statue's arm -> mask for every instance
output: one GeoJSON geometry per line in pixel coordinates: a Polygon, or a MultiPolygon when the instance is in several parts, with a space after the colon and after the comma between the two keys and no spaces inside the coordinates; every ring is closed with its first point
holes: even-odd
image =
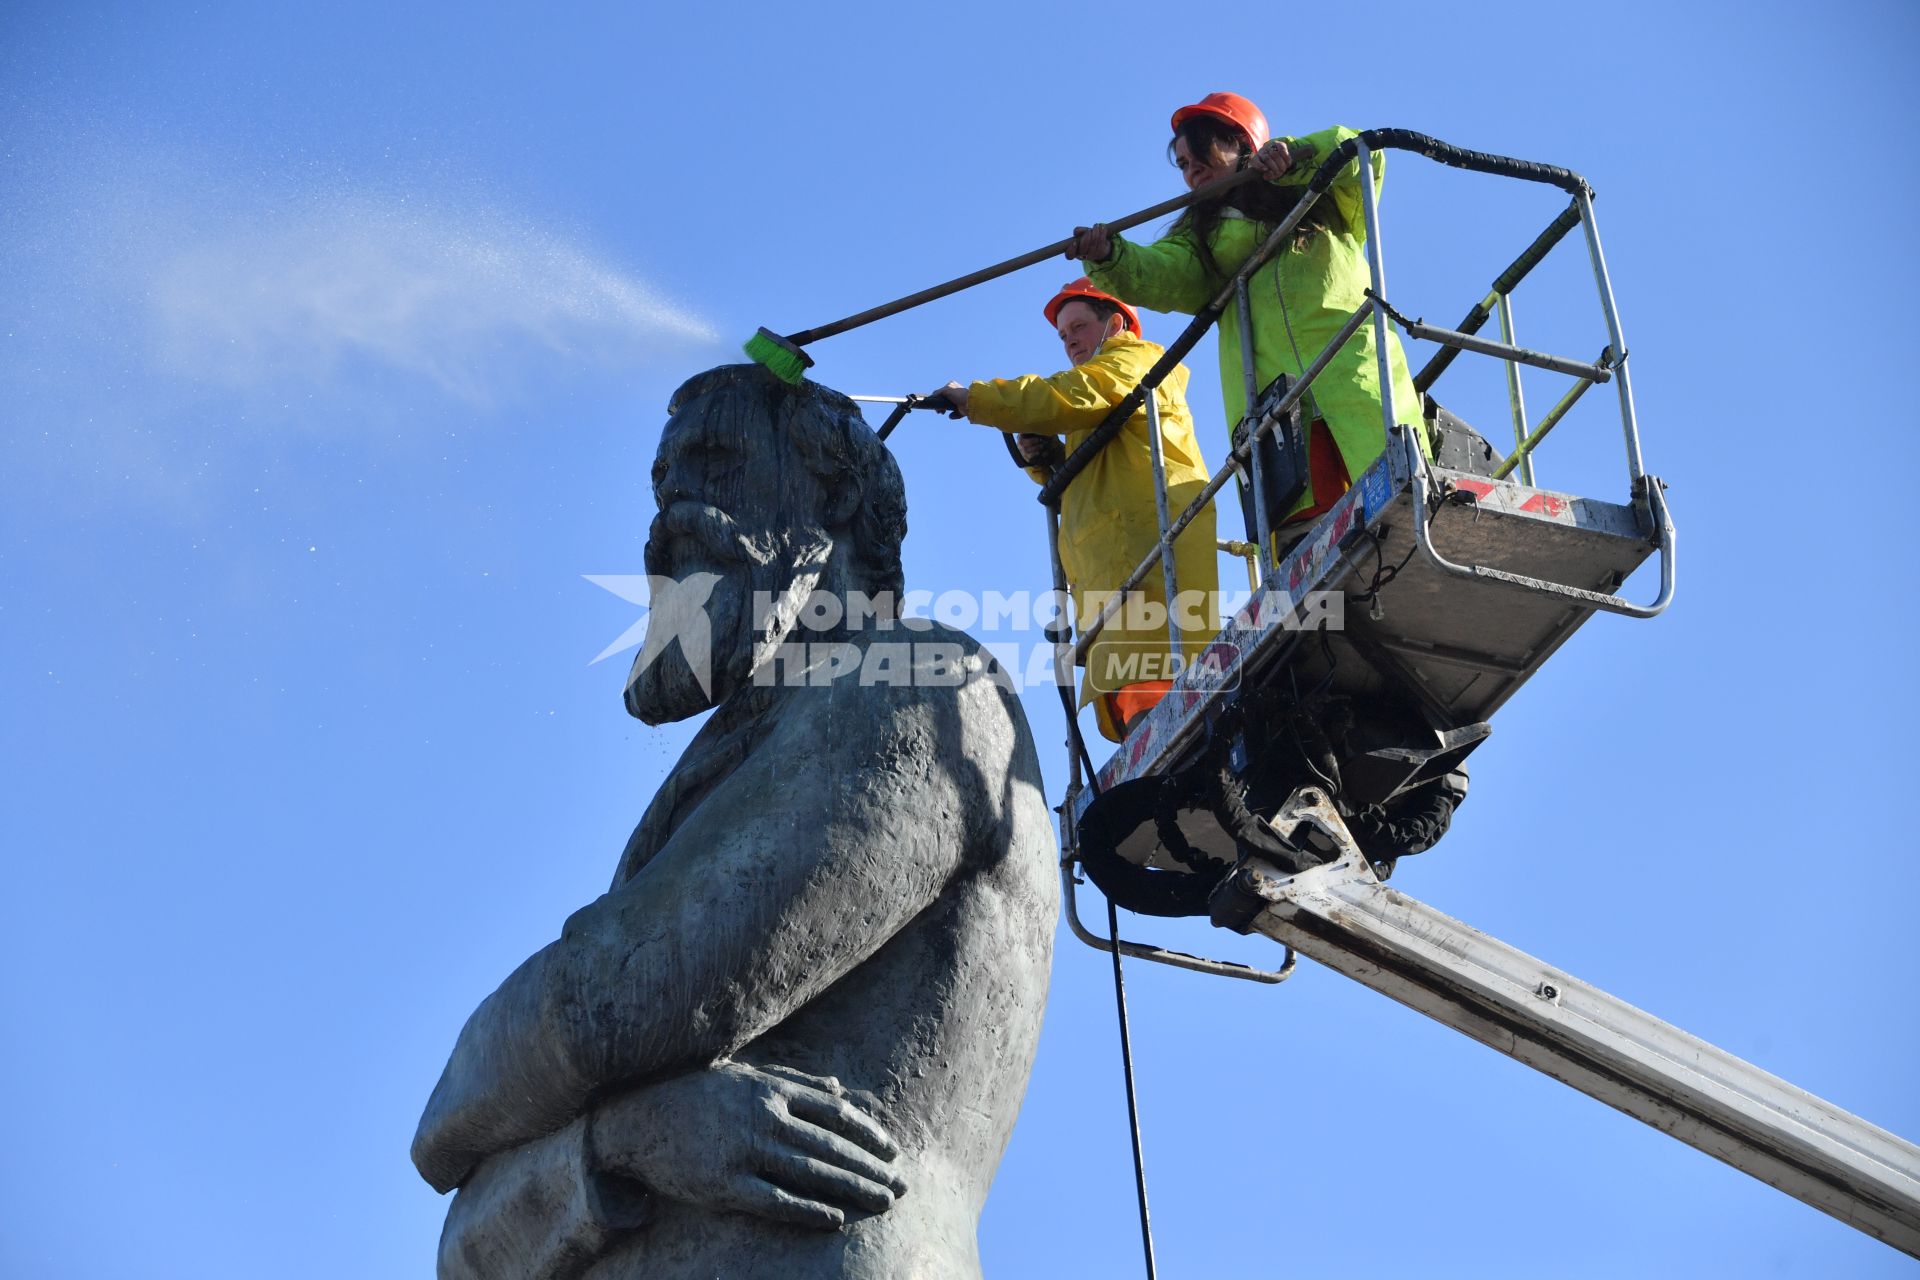
{"type": "Polygon", "coordinates": [[[473,1172],[452,1202],[440,1239],[436,1274],[440,1280],[568,1280],[579,1275],[617,1239],[621,1229],[639,1222],[608,1211],[599,1194],[587,1150],[588,1117],[581,1117],[557,1132],[487,1160],[473,1172]]]}
{"type": "Polygon", "coordinates": [[[1011,729],[1000,693],[982,680],[958,689],[858,687],[848,680],[827,688],[795,690],[770,736],[707,797],[638,875],[569,918],[560,939],[526,961],[471,1017],[428,1104],[414,1143],[415,1164],[442,1191],[459,1184],[484,1156],[564,1127],[603,1089],[709,1065],[777,1025],[872,954],[931,902],[961,867],[990,796],[986,778],[1005,771],[1011,729]]]}
{"type": "Polygon", "coordinates": [[[647,1225],[657,1197],[815,1230],[836,1230],[852,1215],[884,1214],[908,1187],[893,1163],[900,1151],[889,1133],[836,1081],[782,1066],[727,1062],[639,1088],[605,1102],[557,1132],[485,1159],[465,1181],[449,1209],[439,1248],[438,1280],[570,1280],[583,1272],[627,1232],[647,1225]]]}

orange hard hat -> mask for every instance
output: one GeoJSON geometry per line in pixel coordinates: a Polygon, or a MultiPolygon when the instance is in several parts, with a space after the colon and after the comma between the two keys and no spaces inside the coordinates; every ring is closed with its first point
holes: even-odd
{"type": "Polygon", "coordinates": [[[1171,119],[1171,128],[1176,134],[1185,121],[1197,115],[1213,116],[1230,124],[1240,131],[1249,143],[1249,149],[1257,151],[1270,139],[1268,122],[1258,107],[1245,97],[1229,92],[1215,92],[1208,94],[1198,102],[1184,106],[1175,111],[1171,119]]]}
{"type": "Polygon", "coordinates": [[[1123,301],[1093,286],[1089,277],[1083,276],[1067,284],[1049,300],[1044,309],[1044,316],[1050,326],[1057,325],[1057,313],[1067,302],[1077,299],[1104,301],[1116,305],[1128,328],[1138,337],[1142,332],[1139,318],[1135,310],[1123,301]]]}

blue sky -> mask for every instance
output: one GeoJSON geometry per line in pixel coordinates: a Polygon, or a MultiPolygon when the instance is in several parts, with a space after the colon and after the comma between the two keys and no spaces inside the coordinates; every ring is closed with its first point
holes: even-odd
{"type": "MultiPolygon", "coordinates": [[[[1502,713],[1452,837],[1395,884],[1901,1134],[1920,1135],[1916,838],[1908,806],[1914,612],[1903,302],[1915,294],[1914,11],[1905,5],[1376,6],[1223,14],[1029,5],[675,7],[52,5],[17,2],[0,11],[0,649],[4,661],[0,1014],[10,1031],[0,1082],[13,1101],[0,1274],[50,1280],[427,1275],[443,1206],[405,1160],[417,1112],[471,1006],[595,893],[689,729],[646,730],[619,706],[624,661],[590,662],[636,613],[582,575],[641,572],[647,470],[668,392],[755,329],[815,325],[1176,191],[1161,152],[1169,109],[1219,87],[1253,96],[1283,132],[1387,124],[1578,169],[1592,179],[1631,351],[1649,468],[1668,478],[1682,542],[1680,601],[1657,623],[1596,620],[1502,713]]],[[[1765,1187],[1321,969],[1273,991],[1134,965],[1130,985],[1162,1274],[1884,1275],[1907,1260],[1765,1187]]],[[[1138,1258],[1106,965],[1063,933],[1034,1084],[981,1228],[989,1275],[1132,1274],[1138,1258]]],[[[1048,585],[1039,507],[986,433],[919,416],[896,437],[910,490],[909,585],[1004,592],[1048,585]]],[[[818,347],[820,379],[880,395],[1059,366],[1039,305],[1073,270],[1060,262],[818,347]]],[[[1389,289],[1404,312],[1455,321],[1558,202],[1395,155],[1385,197],[1389,289]]],[[[1579,356],[1604,341],[1583,262],[1568,254],[1515,299],[1525,341],[1579,356]]],[[[1541,455],[1542,484],[1617,500],[1624,490],[1609,398],[1592,396],[1541,455]]],[[[1498,369],[1462,360],[1445,399],[1493,432],[1505,419],[1498,369]]],[[[1217,459],[1224,434],[1210,343],[1191,360],[1200,438],[1217,459]]],[[[1064,777],[1060,716],[1044,690],[1027,697],[1051,787],[1064,777]]],[[[1261,943],[1141,922],[1131,932],[1256,961],[1261,943]]],[[[1536,416],[1558,391],[1546,377],[1527,387],[1536,416]]]]}

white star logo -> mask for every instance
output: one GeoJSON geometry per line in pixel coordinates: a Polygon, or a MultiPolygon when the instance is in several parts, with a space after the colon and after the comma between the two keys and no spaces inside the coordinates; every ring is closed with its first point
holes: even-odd
{"type": "Polygon", "coordinates": [[[583,575],[588,581],[647,611],[590,661],[590,666],[631,647],[645,635],[645,644],[633,667],[634,676],[646,669],[675,639],[679,641],[684,658],[705,693],[711,693],[711,625],[705,606],[722,575],[700,571],[683,580],[657,575],[583,575]]]}

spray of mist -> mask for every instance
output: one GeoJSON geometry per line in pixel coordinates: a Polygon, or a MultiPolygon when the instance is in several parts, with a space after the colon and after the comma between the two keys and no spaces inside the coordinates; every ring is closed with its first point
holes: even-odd
{"type": "Polygon", "coordinates": [[[604,368],[650,362],[663,349],[717,341],[708,323],[667,301],[643,282],[549,231],[518,223],[486,208],[423,211],[366,197],[304,200],[271,216],[179,239],[154,256],[145,293],[161,370],[239,387],[288,380],[323,382],[362,364],[413,375],[466,402],[484,402],[532,369],[557,366],[604,368]]]}
{"type": "Polygon", "coordinates": [[[49,128],[16,154],[20,181],[0,184],[0,412],[0,501],[102,509],[124,504],[185,509],[241,456],[234,446],[280,434],[353,433],[362,441],[429,421],[446,430],[550,399],[593,380],[636,381],[713,362],[716,331],[578,228],[532,217],[477,183],[425,174],[357,180],[312,165],[247,171],[169,148],[93,142],[75,129],[49,128]]]}
{"type": "Polygon", "coordinates": [[[471,405],[511,398],[533,381],[589,373],[686,365],[693,349],[719,342],[713,327],[576,230],[532,219],[469,182],[412,180],[401,186],[358,183],[310,170],[240,173],[180,154],[54,139],[23,159],[24,182],[0,195],[0,267],[9,282],[0,310],[11,345],[0,352],[16,376],[98,396],[110,383],[122,393],[103,413],[145,415],[183,394],[299,392],[343,406],[363,394],[370,376],[383,396],[403,383],[471,405]]]}

